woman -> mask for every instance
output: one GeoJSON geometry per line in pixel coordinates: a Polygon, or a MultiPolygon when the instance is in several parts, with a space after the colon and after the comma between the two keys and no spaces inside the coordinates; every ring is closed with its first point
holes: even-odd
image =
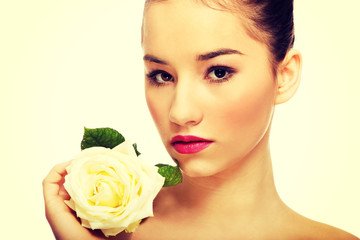
{"type": "MultiPolygon", "coordinates": [[[[184,176],[183,183],[175,187],[162,190],[154,203],[154,217],[144,221],[133,235],[121,234],[114,239],[357,239],[355,236],[333,227],[307,219],[287,207],[278,196],[273,178],[269,145],[270,127],[275,105],[285,102],[294,95],[299,85],[302,61],[300,53],[292,48],[294,37],[293,32],[292,1],[240,1],[148,0],[145,7],[142,34],[146,80],[145,81],[146,97],[149,109],[165,146],[170,155],[181,168],[184,176]]],[[[60,239],[103,239],[102,235],[83,228],[63,201],[67,196],[62,187],[66,163],[55,166],[44,181],[44,193],[47,217],[56,237],[60,239]]]]}

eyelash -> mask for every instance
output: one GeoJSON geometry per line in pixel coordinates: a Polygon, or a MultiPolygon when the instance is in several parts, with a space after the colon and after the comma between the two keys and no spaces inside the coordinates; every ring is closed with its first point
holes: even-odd
{"type": "Polygon", "coordinates": [[[220,65],[216,65],[209,68],[206,73],[205,78],[206,79],[211,83],[220,83],[228,81],[233,75],[236,71],[235,69],[227,66],[220,65]],[[226,72],[226,74],[224,77],[216,79],[212,79],[212,78],[208,76],[213,72],[217,70],[221,70],[226,72]]]}
{"type": "MultiPolygon", "coordinates": [[[[228,81],[233,75],[236,71],[236,70],[230,67],[221,65],[217,65],[211,67],[207,70],[204,78],[209,82],[212,83],[217,83],[217,84],[228,81]],[[217,70],[225,71],[226,75],[224,77],[217,79],[215,79],[209,76],[212,72],[216,71],[217,70]]],[[[166,83],[174,80],[173,76],[165,71],[161,70],[156,70],[146,74],[147,78],[150,82],[152,84],[159,87],[165,85],[166,83]],[[171,80],[166,80],[168,81],[161,80],[164,82],[159,82],[158,78],[156,77],[160,74],[165,74],[171,77],[171,80]]]]}
{"type": "Polygon", "coordinates": [[[159,86],[165,85],[167,83],[160,83],[157,78],[157,75],[161,74],[165,74],[169,75],[173,79],[172,75],[166,72],[167,71],[160,70],[156,70],[151,72],[147,74],[146,75],[147,79],[149,80],[152,85],[159,86]]]}

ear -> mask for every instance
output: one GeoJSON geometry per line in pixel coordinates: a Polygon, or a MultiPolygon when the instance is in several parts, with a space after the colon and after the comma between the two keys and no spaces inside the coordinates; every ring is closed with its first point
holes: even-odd
{"type": "Polygon", "coordinates": [[[300,83],[302,64],[302,57],[299,51],[292,49],[290,49],[286,55],[284,59],[280,64],[277,73],[277,94],[275,102],[276,104],[280,104],[285,102],[289,100],[296,92],[298,88],[300,83]]]}

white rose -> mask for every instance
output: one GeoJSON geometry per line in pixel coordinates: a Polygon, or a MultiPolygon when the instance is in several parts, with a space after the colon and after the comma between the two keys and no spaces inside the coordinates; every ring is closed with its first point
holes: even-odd
{"type": "Polygon", "coordinates": [[[68,175],[65,176],[65,181],[64,186],[72,199],[66,202],[69,207],[75,211],[80,219],[83,226],[92,229],[101,229],[105,236],[114,236],[122,231],[131,232],[135,231],[142,219],[153,215],[153,201],[156,196],[164,184],[164,178],[157,171],[158,168],[145,162],[138,158],[131,143],[126,141],[112,149],[101,147],[94,147],[85,149],[75,158],[67,169],[68,175]]]}

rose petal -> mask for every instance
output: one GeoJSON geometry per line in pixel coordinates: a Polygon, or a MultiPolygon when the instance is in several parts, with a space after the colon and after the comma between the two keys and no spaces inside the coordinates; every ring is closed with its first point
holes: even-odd
{"type": "Polygon", "coordinates": [[[137,157],[137,155],[133,146],[131,142],[129,141],[124,141],[124,142],[120,144],[114,148],[112,149],[115,151],[129,155],[133,157],[137,157]]]}
{"type": "Polygon", "coordinates": [[[137,157],[135,150],[130,142],[126,141],[113,149],[109,149],[100,147],[87,148],[75,157],[71,165],[67,168],[68,174],[65,178],[64,186],[71,198],[66,204],[71,208],[76,211],[77,215],[81,220],[83,226],[93,229],[101,229],[106,236],[113,236],[124,230],[130,232],[134,231],[142,219],[153,215],[153,201],[156,196],[162,187],[165,179],[157,173],[157,167],[149,164],[137,157]]]}

